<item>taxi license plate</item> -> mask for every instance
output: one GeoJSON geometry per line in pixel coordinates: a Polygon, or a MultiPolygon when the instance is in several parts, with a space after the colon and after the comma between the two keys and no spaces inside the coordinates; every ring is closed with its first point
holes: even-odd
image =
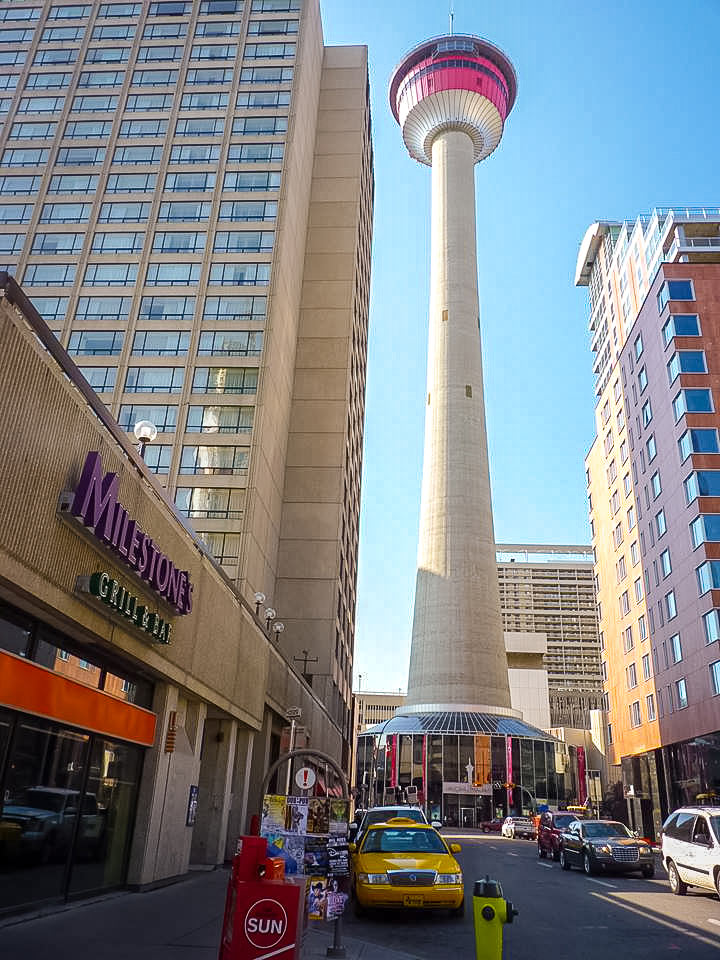
{"type": "Polygon", "coordinates": [[[424,905],[424,899],[422,896],[412,895],[406,895],[403,900],[404,906],[413,907],[420,907],[424,905]]]}

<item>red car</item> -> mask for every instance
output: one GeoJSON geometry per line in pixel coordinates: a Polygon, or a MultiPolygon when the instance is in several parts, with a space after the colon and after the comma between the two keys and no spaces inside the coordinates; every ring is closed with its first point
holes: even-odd
{"type": "Polygon", "coordinates": [[[541,814],[537,835],[538,847],[538,855],[541,859],[551,856],[554,861],[559,860],[560,856],[561,839],[563,831],[567,830],[571,823],[579,819],[575,814],[564,811],[553,812],[548,811],[541,814]]]}
{"type": "Polygon", "coordinates": [[[497,819],[498,818],[487,821],[483,821],[479,823],[479,827],[484,833],[495,832],[499,833],[502,827],[503,822],[503,818],[497,819]]]}

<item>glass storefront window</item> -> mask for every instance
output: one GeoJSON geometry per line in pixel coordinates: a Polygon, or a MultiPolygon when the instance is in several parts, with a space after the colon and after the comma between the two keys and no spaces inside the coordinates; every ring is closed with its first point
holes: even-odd
{"type": "Polygon", "coordinates": [[[0,649],[23,657],[27,656],[32,634],[32,625],[30,621],[0,605],[0,649]]]}

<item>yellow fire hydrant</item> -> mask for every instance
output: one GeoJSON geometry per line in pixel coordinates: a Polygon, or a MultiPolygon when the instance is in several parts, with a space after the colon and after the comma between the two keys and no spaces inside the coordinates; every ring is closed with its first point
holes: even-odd
{"type": "Polygon", "coordinates": [[[503,925],[512,922],[518,912],[510,901],[504,899],[500,883],[487,877],[475,882],[473,894],[473,912],[477,960],[501,960],[503,949],[503,925]]]}

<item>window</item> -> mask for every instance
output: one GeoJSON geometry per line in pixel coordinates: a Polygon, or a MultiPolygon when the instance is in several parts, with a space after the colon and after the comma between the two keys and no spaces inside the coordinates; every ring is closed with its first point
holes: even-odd
{"type": "Polygon", "coordinates": [[[649,463],[652,462],[657,454],[655,435],[653,433],[648,439],[646,445],[648,460],[649,463]]]}
{"type": "Polygon", "coordinates": [[[632,627],[630,624],[623,632],[624,652],[627,653],[631,651],[634,647],[634,640],[632,627]]]}
{"type": "Polygon", "coordinates": [[[89,121],[73,121],[66,124],[63,136],[66,138],[89,139],[96,138],[107,138],[110,134],[112,123],[109,121],[105,122],[89,121]]]}
{"type": "Polygon", "coordinates": [[[233,78],[233,70],[220,68],[193,68],[188,70],[185,81],[186,85],[191,85],[200,84],[204,85],[223,84],[229,84],[233,78]]]}
{"type": "Polygon", "coordinates": [[[643,405],[642,410],[642,422],[644,427],[647,427],[651,421],[653,416],[652,411],[651,402],[649,398],[643,405]]]}
{"type": "Polygon", "coordinates": [[[181,110],[224,109],[228,106],[228,94],[220,92],[218,93],[196,93],[184,94],[181,101],[181,110]]]}
{"type": "Polygon", "coordinates": [[[195,297],[142,297],[138,318],[140,320],[159,320],[164,321],[168,320],[177,321],[193,319],[195,307],[195,297]]]}
{"type": "MultiPolygon", "coordinates": [[[[7,233],[6,234],[0,233],[0,254],[11,255],[19,254],[24,245],[25,239],[25,234],[7,233]]],[[[36,241],[37,243],[37,234],[36,241]]]]}
{"type": "Polygon", "coordinates": [[[231,221],[236,222],[251,221],[274,220],[277,213],[277,201],[227,201],[220,204],[219,221],[231,221]]]}
{"type": "MultiPolygon", "coordinates": [[[[190,54],[192,59],[209,60],[221,60],[234,59],[237,54],[237,46],[233,44],[197,44],[192,46],[190,54]]],[[[247,56],[247,45],[245,55],[247,56]]]]}
{"type": "Polygon", "coordinates": [[[640,701],[635,701],[630,704],[630,725],[634,728],[640,726],[642,723],[640,701]]]}
{"type": "Polygon", "coordinates": [[[674,590],[671,590],[664,596],[667,619],[672,620],[677,614],[677,610],[674,590]]]}
{"type": "MultiPolygon", "coordinates": [[[[16,89],[19,78],[19,74],[0,74],[0,90],[10,91],[16,89]]],[[[34,85],[30,83],[31,76],[37,82],[38,78],[44,76],[40,74],[31,74],[26,83],[26,88],[29,88],[34,85]]],[[[41,81],[37,86],[44,86],[41,81]]]]}
{"type": "Polygon", "coordinates": [[[31,264],[26,267],[24,276],[23,283],[32,286],[72,286],[74,282],[76,265],[64,263],[62,264],[31,264]]]}
{"type": "Polygon", "coordinates": [[[274,232],[247,231],[239,232],[226,232],[218,231],[215,236],[213,252],[228,253],[256,253],[273,251],[274,232]]]}
{"type": "Polygon", "coordinates": [[[94,235],[91,252],[104,254],[111,253],[138,253],[142,251],[145,237],[145,233],[126,233],[102,232],[94,235]]]}
{"type": "Polygon", "coordinates": [[[642,600],[643,594],[642,580],[639,578],[634,581],[634,590],[635,598],[638,603],[642,600]]]}
{"type": "Polygon", "coordinates": [[[29,222],[31,218],[33,210],[33,204],[5,204],[0,206],[0,224],[24,224],[29,222]]]}
{"type": "Polygon", "coordinates": [[[162,331],[140,330],[135,333],[132,349],[132,355],[171,356],[187,355],[190,338],[190,331],[162,331]]]}
{"type": "Polygon", "coordinates": [[[630,610],[630,604],[628,591],[624,591],[620,598],[620,611],[622,617],[628,614],[630,610]]]}
{"type": "Polygon", "coordinates": [[[622,524],[620,521],[616,526],[613,532],[613,537],[614,545],[616,548],[623,542],[624,536],[622,524]]]}
{"type": "Polygon", "coordinates": [[[101,165],[104,161],[106,152],[104,147],[72,147],[70,148],[61,148],[58,152],[56,160],[56,165],[78,166],[97,165],[101,165]]]}
{"type": "Polygon", "coordinates": [[[17,8],[9,7],[0,9],[0,22],[25,21],[34,21],[39,19],[42,8],[25,8],[27,7],[17,8]]]}
{"type": "Polygon", "coordinates": [[[606,712],[610,711],[609,695],[606,691],[601,694],[601,699],[600,701],[601,705],[601,709],[606,712]]]}
{"type": "Polygon", "coordinates": [[[611,723],[607,723],[607,739],[608,745],[613,745],[613,727],[611,723]]]}
{"type": "Polygon", "coordinates": [[[110,18],[133,17],[139,16],[141,8],[141,3],[110,3],[101,5],[98,14],[98,18],[110,18]]]}
{"type": "Polygon", "coordinates": [[[130,24],[123,25],[103,25],[95,27],[92,33],[91,40],[130,40],[134,38],[135,30],[135,26],[130,24]]]}
{"type": "Polygon", "coordinates": [[[288,128],[288,121],[286,117],[272,116],[237,117],[233,122],[232,133],[236,135],[277,135],[285,133],[288,128]]]}
{"type": "Polygon", "coordinates": [[[688,706],[687,687],[685,677],[676,681],[675,685],[677,697],[678,709],[683,709],[688,706]]]}
{"type": "Polygon", "coordinates": [[[651,676],[650,653],[643,655],[642,660],[642,666],[643,680],[648,680],[651,676]]]}
{"type": "Polygon", "coordinates": [[[147,444],[144,453],[144,461],[147,468],[152,472],[161,475],[166,475],[169,471],[172,455],[173,448],[171,444],[161,444],[154,443],[147,444]]]}
{"type": "Polygon", "coordinates": [[[247,472],[249,456],[249,450],[245,447],[223,446],[183,446],[179,474],[234,475],[241,475],[247,472]]]}
{"type": "Polygon", "coordinates": [[[262,348],[263,336],[262,331],[205,331],[201,332],[198,352],[198,356],[259,356],[262,348]]]}
{"type": "Polygon", "coordinates": [[[626,680],[628,689],[632,689],[636,687],[638,682],[637,677],[636,666],[633,661],[626,669],[626,680]]]}
{"type": "Polygon", "coordinates": [[[193,393],[253,394],[257,392],[258,368],[244,368],[196,367],[194,375],[192,389],[193,393]]]}
{"type": "Polygon", "coordinates": [[[250,433],[252,429],[254,416],[254,408],[243,406],[189,406],[188,412],[186,432],[215,433],[250,433]]]}
{"type": "Polygon", "coordinates": [[[627,512],[627,527],[629,533],[635,526],[635,509],[631,506],[627,512]]]}
{"type": "Polygon", "coordinates": [[[200,279],[201,263],[156,263],[150,262],[148,267],[145,281],[146,285],[167,286],[196,284],[200,279]]]}
{"type": "Polygon", "coordinates": [[[703,615],[703,625],[706,645],[720,639],[720,625],[719,610],[713,609],[703,615]]]}
{"type": "Polygon", "coordinates": [[[671,636],[669,641],[671,657],[673,663],[677,663],[683,660],[680,634],[676,634],[671,636]]]}
{"type": "Polygon", "coordinates": [[[94,321],[122,321],[127,320],[131,302],[131,297],[101,297],[93,296],[79,298],[76,310],[76,319],[94,321]]]}
{"type": "Polygon", "coordinates": [[[121,86],[124,80],[124,73],[112,71],[81,72],[78,83],[78,87],[83,88],[91,88],[117,86],[121,86]]]}
{"type": "Polygon", "coordinates": [[[30,97],[21,99],[17,111],[18,114],[24,114],[45,113],[56,114],[61,111],[64,103],[64,97],[30,97]]]}
{"type": "Polygon", "coordinates": [[[665,533],[667,528],[666,524],[666,520],[663,508],[655,515],[655,519],[657,534],[658,538],[662,537],[665,533]]]}
{"type": "Polygon", "coordinates": [[[39,166],[47,163],[49,155],[49,150],[40,148],[16,148],[14,149],[7,149],[3,151],[0,163],[3,167],[12,167],[39,166]]]}
{"type": "Polygon", "coordinates": [[[68,301],[68,297],[33,297],[32,301],[33,305],[44,320],[49,324],[58,323],[64,321],[67,309],[68,301]]]}
{"type": "Polygon", "coordinates": [[[172,95],[168,94],[130,94],[127,99],[125,108],[126,112],[145,111],[166,111],[170,109],[172,102],[172,95]]]}
{"type": "Polygon", "coordinates": [[[170,173],[166,175],[164,190],[168,192],[205,192],[213,189],[216,182],[216,173],[186,173],[170,173]]]}
{"type": "Polygon", "coordinates": [[[180,367],[132,367],[128,368],[124,390],[129,393],[181,393],[184,377],[184,369],[180,367]]]}
{"type": "Polygon", "coordinates": [[[2,36],[2,43],[29,43],[32,39],[34,32],[34,28],[26,29],[3,29],[2,36]]]}
{"type": "Polygon", "coordinates": [[[190,11],[191,6],[190,2],[184,2],[160,2],[150,3],[148,16],[186,16],[190,11]]]}
{"type": "Polygon", "coordinates": [[[126,120],[121,123],[119,134],[119,138],[131,138],[160,137],[164,136],[167,130],[167,120],[155,119],[150,120],[126,120]]]}
{"type": "Polygon", "coordinates": [[[301,0],[252,0],[252,12],[286,12],[299,11],[301,6],[301,0]]]}
{"type": "Polygon", "coordinates": [[[150,208],[150,203],[142,202],[111,202],[113,203],[102,203],[98,223],[123,223],[140,222],[148,219],[150,208]]]}
{"type": "Polygon", "coordinates": [[[720,542],[720,514],[701,514],[691,522],[690,527],[692,545],[694,549],[703,542],[720,542]]]}
{"type": "Polygon", "coordinates": [[[656,718],[655,702],[653,693],[646,696],[646,707],[647,717],[648,721],[654,721],[656,718]]]}
{"type": "Polygon", "coordinates": [[[181,163],[188,164],[217,162],[220,151],[220,145],[206,144],[187,144],[177,145],[171,147],[170,163],[181,163]]]}
{"type": "Polygon", "coordinates": [[[720,561],[716,560],[707,561],[697,568],[696,573],[698,583],[699,595],[701,596],[711,589],[716,589],[720,588],[720,561]]]}
{"type": "Polygon", "coordinates": [[[281,176],[279,172],[266,171],[268,172],[247,173],[235,172],[226,173],[223,185],[223,191],[270,191],[279,189],[281,176]]]}
{"type": "Polygon", "coordinates": [[[627,441],[623,440],[620,446],[620,460],[623,464],[627,461],[628,457],[628,450],[627,441]]]}
{"type": "Polygon", "coordinates": [[[125,63],[129,60],[130,47],[124,47],[114,48],[110,47],[87,48],[84,63],[125,63]]]}
{"type": "Polygon", "coordinates": [[[149,420],[156,426],[159,432],[174,432],[177,424],[177,406],[151,404],[147,405],[129,404],[124,404],[119,408],[118,423],[123,430],[131,431],[136,423],[142,420],[149,420]]]}
{"type": "Polygon", "coordinates": [[[252,109],[276,108],[289,106],[291,94],[289,90],[272,90],[270,91],[258,91],[242,92],[237,95],[236,104],[237,108],[252,109]]]}
{"type": "Polygon", "coordinates": [[[87,95],[85,96],[76,96],[73,101],[71,107],[72,112],[111,112],[116,109],[119,97],[111,95],[87,95]]]}
{"type": "Polygon", "coordinates": [[[178,71],[170,69],[160,70],[151,70],[137,70],[133,72],[132,78],[131,82],[133,86],[173,86],[177,84],[178,78],[178,71]]]}
{"type": "Polygon", "coordinates": [[[298,31],[298,20],[251,20],[248,27],[248,35],[251,36],[269,34],[296,34],[298,31]]]}
{"type": "Polygon", "coordinates": [[[135,283],[137,279],[138,263],[92,263],[87,265],[83,285],[106,286],[122,286],[135,283]]]}
{"type": "Polygon", "coordinates": [[[663,310],[665,305],[671,300],[691,301],[695,299],[691,280],[666,280],[661,287],[657,297],[659,311],[663,310]]]}
{"type": "Polygon", "coordinates": [[[158,46],[141,46],[138,51],[137,59],[138,63],[149,62],[176,61],[182,59],[183,50],[183,46],[158,46]]]}
{"type": "Polygon", "coordinates": [[[643,352],[643,346],[642,335],[639,333],[634,342],[634,347],[635,357],[638,361],[643,352]]]}
{"type": "Polygon", "coordinates": [[[43,205],[39,222],[44,224],[51,223],[85,223],[89,220],[90,204],[82,203],[52,203],[43,205]]]}
{"type": "MultiPolygon", "coordinates": [[[[30,73],[26,81],[25,89],[60,89],[69,86],[71,77],[71,73],[30,73]]],[[[13,79],[10,75],[6,75],[8,81],[2,85],[2,89],[14,88],[17,84],[17,77],[14,82],[8,82],[13,79]]]]}
{"type": "Polygon", "coordinates": [[[233,36],[240,34],[240,23],[237,21],[225,21],[204,21],[197,23],[195,31],[195,37],[210,37],[233,36]]]}
{"type": "Polygon", "coordinates": [[[67,352],[72,355],[81,355],[92,356],[101,355],[116,356],[121,353],[125,334],[121,331],[100,331],[84,330],[82,331],[72,331],[67,352]]]}
{"type": "Polygon", "coordinates": [[[105,193],[127,193],[150,192],[155,189],[156,181],[156,174],[152,173],[140,173],[136,174],[111,174],[108,178],[105,193]]]}
{"type": "Polygon", "coordinates": [[[238,560],[240,548],[240,535],[220,533],[203,532],[198,534],[217,561],[222,564],[226,564],[235,565],[238,560]]]}
{"type": "Polygon", "coordinates": [[[187,24],[183,22],[155,23],[146,25],[143,34],[143,39],[181,38],[187,35],[187,24]]]}
{"type": "Polygon", "coordinates": [[[156,233],[153,239],[153,251],[162,253],[173,252],[198,252],[204,249],[206,237],[206,233],[163,232],[156,233]]]}
{"type": "Polygon", "coordinates": [[[90,5],[69,5],[65,6],[52,6],[48,15],[48,20],[59,19],[88,19],[91,9],[90,5]]]}
{"type": "Polygon", "coordinates": [[[292,83],[294,71],[292,67],[245,67],[241,69],[240,83],[247,84],[288,83],[292,83]]]}
{"type": "Polygon", "coordinates": [[[665,549],[660,555],[660,564],[663,576],[665,579],[672,571],[670,553],[669,549],[665,549]]]}
{"type": "Polygon", "coordinates": [[[36,233],[34,237],[31,254],[69,254],[78,253],[82,248],[85,235],[80,233],[36,233]]]}
{"type": "Polygon", "coordinates": [[[607,681],[608,673],[607,662],[603,660],[601,663],[601,673],[603,681],[607,681]]]}
{"type": "Polygon", "coordinates": [[[209,117],[207,118],[182,118],[177,121],[175,131],[175,136],[220,136],[224,133],[225,121],[224,117],[209,117]]]}
{"type": "Polygon", "coordinates": [[[669,382],[673,383],[676,378],[682,373],[706,373],[707,370],[704,351],[678,351],[674,353],[667,365],[669,382]]]}
{"type": "Polygon", "coordinates": [[[244,58],[249,60],[254,59],[292,59],[295,55],[296,47],[295,43],[279,42],[274,43],[246,43],[244,51],[244,58]]]}
{"type": "Polygon", "coordinates": [[[707,429],[689,429],[679,438],[678,445],[681,461],[684,462],[691,453],[715,453],[720,452],[720,445],[718,442],[718,434],[716,429],[709,428],[707,429]]]}
{"type": "MultiPolygon", "coordinates": [[[[32,63],[33,66],[50,65],[68,65],[76,62],[78,54],[78,48],[69,48],[65,49],[59,48],[46,49],[38,50],[32,63]]],[[[26,58],[23,55],[22,60],[26,58]]]]}
{"type": "Polygon", "coordinates": [[[656,471],[652,476],[650,482],[654,500],[658,497],[662,491],[661,480],[659,471],[656,471]]]}
{"type": "Polygon", "coordinates": [[[664,345],[667,346],[675,336],[700,336],[699,317],[695,314],[672,314],[662,328],[664,345]]]}
{"type": "Polygon", "coordinates": [[[631,543],[630,547],[630,551],[631,561],[634,566],[639,562],[639,553],[638,544],[637,540],[631,543]]]}
{"type": "Polygon", "coordinates": [[[222,319],[227,320],[250,319],[256,320],[263,319],[266,313],[266,298],[257,296],[247,296],[245,297],[210,297],[206,298],[203,315],[204,320],[222,319]]]}
{"type": "Polygon", "coordinates": [[[160,161],[162,154],[162,146],[128,146],[116,148],[112,160],[113,164],[124,165],[139,165],[156,163],[160,161]]]}
{"type": "Polygon", "coordinates": [[[161,204],[158,217],[158,222],[192,222],[205,221],[209,218],[211,203],[203,201],[172,201],[161,204]]]}
{"type": "Polygon", "coordinates": [[[111,391],[115,388],[117,369],[116,367],[84,366],[80,366],[79,369],[81,373],[96,392],[106,392],[111,391]]]}
{"type": "Polygon", "coordinates": [[[218,488],[202,487],[197,488],[179,487],[176,492],[175,502],[180,513],[191,519],[240,519],[244,516],[245,508],[245,491],[241,489],[218,488]]]}
{"type": "Polygon", "coordinates": [[[281,162],[284,155],[284,144],[277,142],[270,143],[256,143],[230,144],[228,156],[228,162],[234,163],[253,162],[281,162]]]}
{"type": "Polygon", "coordinates": [[[687,412],[713,412],[713,407],[711,391],[708,389],[682,389],[673,400],[673,408],[676,422],[687,412]]]}
{"type": "Polygon", "coordinates": [[[4,176],[0,175],[0,196],[10,196],[26,194],[32,195],[38,191],[42,177],[38,176],[28,175],[11,176],[4,176]]]}

